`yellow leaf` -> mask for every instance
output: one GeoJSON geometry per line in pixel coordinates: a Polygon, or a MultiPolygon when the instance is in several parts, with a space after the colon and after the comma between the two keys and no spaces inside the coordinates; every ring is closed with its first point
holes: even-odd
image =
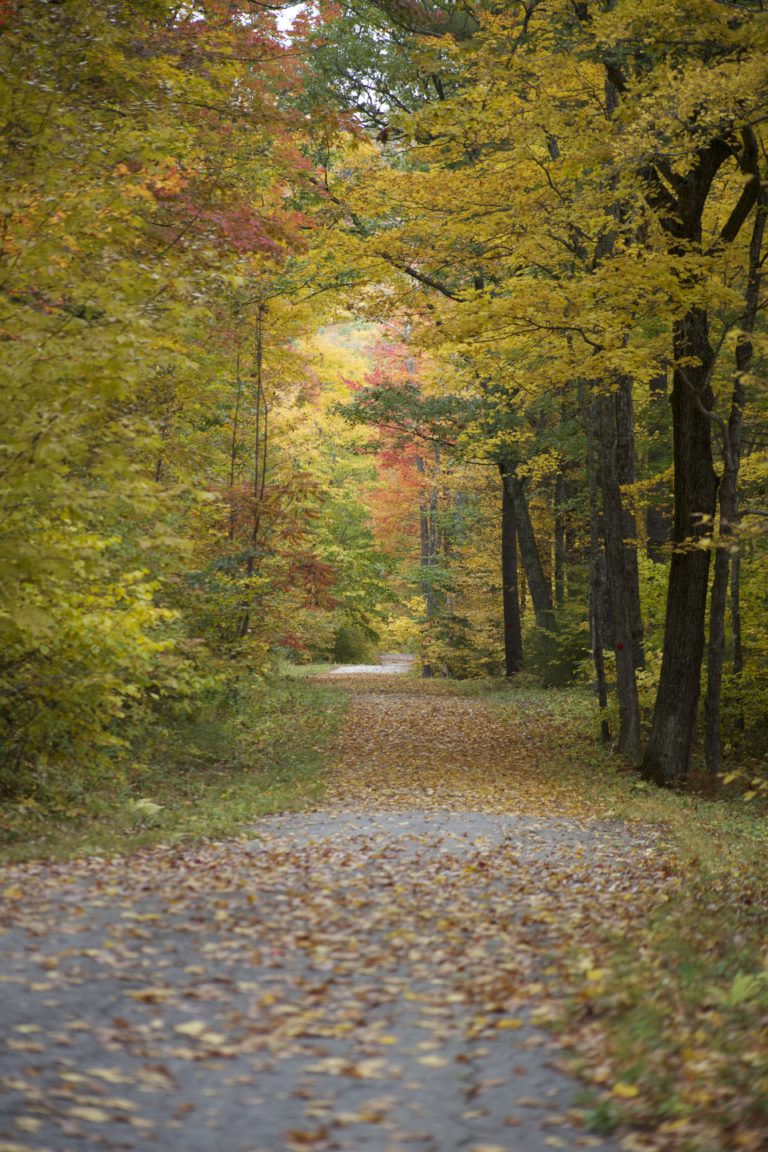
{"type": "Polygon", "coordinates": [[[612,1094],[620,1098],[627,1099],[636,1098],[639,1094],[639,1088],[634,1085],[628,1084],[624,1082],[617,1082],[612,1089],[612,1094]]]}
{"type": "Polygon", "coordinates": [[[375,1079],[380,1078],[386,1075],[386,1064],[382,1059],[376,1058],[371,1058],[360,1061],[355,1067],[354,1065],[353,1074],[361,1079],[375,1079]]]}
{"type": "Polygon", "coordinates": [[[497,1029],[504,1030],[519,1029],[524,1026],[524,1021],[518,1018],[508,1017],[497,1020],[496,1025],[497,1029]]]}
{"type": "Polygon", "coordinates": [[[41,1127],[42,1121],[38,1118],[29,1116],[15,1117],[15,1125],[20,1131],[29,1132],[35,1132],[41,1127]]]}
{"type": "Polygon", "coordinates": [[[88,1106],[75,1106],[69,1110],[69,1115],[73,1117],[95,1123],[104,1123],[109,1121],[110,1117],[109,1113],[99,1108],[88,1106]]]}
{"type": "Polygon", "coordinates": [[[132,1083],[132,1078],[113,1068],[106,1068],[94,1067],[87,1070],[90,1076],[94,1076],[113,1084],[124,1083],[132,1083]]]}
{"type": "Polygon", "coordinates": [[[185,1036],[198,1037],[208,1030],[208,1026],[205,1021],[197,1020],[194,1020],[182,1023],[175,1026],[174,1031],[185,1036]]]}
{"type": "Polygon", "coordinates": [[[23,898],[23,891],[21,887],[16,885],[6,888],[3,892],[4,899],[15,901],[23,898]]]}

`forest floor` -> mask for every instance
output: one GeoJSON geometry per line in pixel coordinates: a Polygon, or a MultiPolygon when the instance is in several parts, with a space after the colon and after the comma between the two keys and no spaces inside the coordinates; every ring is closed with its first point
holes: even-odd
{"type": "MultiPolygon", "coordinates": [[[[712,966],[711,944],[736,929],[714,902],[703,946],[680,909],[691,887],[689,857],[697,846],[674,831],[691,823],[691,801],[674,798],[671,824],[659,821],[657,799],[640,794],[632,813],[626,778],[609,786],[574,757],[579,727],[566,706],[559,715],[540,691],[495,700],[448,683],[363,674],[334,681],[348,699],[347,719],[317,810],[269,817],[241,836],[57,863],[25,862],[5,869],[0,944],[4,1043],[0,1044],[0,1072],[5,1090],[0,1152],[155,1149],[159,1152],[324,1152],[543,1152],[551,1148],[732,1150],[764,1148],[758,1082],[764,1053],[745,1032],[756,1011],[750,988],[733,1010],[698,992],[696,958],[712,966]],[[677,965],[692,964],[681,991],[677,965]]],[[[751,913],[740,923],[739,963],[755,965],[749,950],[765,928],[747,936],[751,913]]],[[[722,988],[734,987],[727,941],[718,954],[722,988]]]]}

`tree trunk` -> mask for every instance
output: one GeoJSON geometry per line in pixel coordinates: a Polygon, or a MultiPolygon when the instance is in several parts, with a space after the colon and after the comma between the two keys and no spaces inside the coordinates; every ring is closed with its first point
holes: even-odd
{"type": "MultiPolygon", "coordinates": [[[[247,555],[246,566],[246,580],[251,581],[255,570],[255,563],[261,520],[261,513],[265,491],[267,462],[269,444],[268,431],[268,409],[263,380],[263,354],[264,350],[263,329],[266,310],[264,305],[259,305],[257,317],[255,423],[253,457],[251,545],[247,555]]],[[[247,635],[250,627],[251,611],[250,587],[246,585],[246,592],[243,605],[243,614],[237,635],[242,639],[247,635]]]]}
{"type": "Polygon", "coordinates": [[[505,482],[513,502],[516,520],[517,536],[522,561],[538,627],[548,631],[555,631],[555,622],[551,588],[544,571],[536,541],[525,492],[524,482],[512,473],[506,473],[505,482]]]}
{"type": "Polygon", "coordinates": [[[564,473],[560,470],[557,474],[555,484],[555,516],[554,581],[555,601],[558,606],[563,605],[565,598],[566,540],[566,519],[565,514],[566,482],[564,473]]]}
{"type": "Polygon", "coordinates": [[[633,388],[632,379],[626,375],[619,377],[617,393],[615,397],[617,477],[620,488],[619,494],[622,505],[624,552],[624,572],[634,668],[643,668],[645,663],[644,652],[644,632],[640,592],[637,550],[637,526],[634,514],[628,505],[620,489],[635,483],[636,477],[633,388]]]}
{"type": "Polygon", "coordinates": [[[593,405],[588,404],[585,385],[581,383],[579,387],[579,401],[586,438],[586,466],[589,502],[589,616],[590,642],[595,672],[595,686],[600,714],[601,742],[608,745],[611,738],[610,730],[606,714],[608,695],[604,656],[604,641],[602,623],[602,609],[605,586],[605,566],[600,543],[597,470],[596,465],[593,426],[593,405]]]}
{"type": "MultiPolygon", "coordinates": [[[[430,621],[434,616],[434,591],[432,579],[434,528],[434,503],[436,494],[434,483],[428,498],[423,486],[419,496],[420,542],[420,560],[422,593],[424,597],[426,621],[430,621]]],[[[424,661],[422,668],[422,678],[433,678],[433,669],[431,663],[424,661]]],[[[426,474],[424,458],[418,455],[416,459],[417,470],[422,477],[426,474]]]]}
{"type": "Polygon", "coordinates": [[[511,677],[523,668],[523,653],[518,581],[515,503],[511,496],[505,479],[508,471],[507,465],[501,463],[500,468],[502,483],[501,560],[505,659],[505,675],[511,677]]]}
{"type": "Polygon", "coordinates": [[[738,552],[732,556],[731,567],[731,587],[730,604],[732,647],[732,672],[737,684],[738,700],[737,714],[735,720],[735,725],[738,730],[743,731],[745,723],[741,700],[741,680],[744,666],[742,634],[740,590],[740,577],[741,559],[738,552]]]}
{"type": "MultiPolygon", "coordinates": [[[[640,716],[635,667],[633,621],[636,610],[632,600],[639,595],[639,585],[627,577],[634,570],[625,553],[635,547],[625,545],[626,520],[618,473],[617,394],[598,395],[595,404],[599,434],[600,472],[603,501],[603,522],[606,570],[612,609],[619,718],[618,747],[623,755],[636,759],[640,752],[640,716]]],[[[636,579],[637,571],[635,563],[634,574],[636,579]]]]}
{"type": "Polygon", "coordinates": [[[738,677],[742,675],[744,666],[741,613],[740,590],[740,556],[737,552],[732,561],[730,610],[731,614],[732,645],[733,649],[732,668],[734,676],[738,677]]]}
{"type": "Polygon", "coordinates": [[[709,340],[707,314],[695,307],[674,325],[675,365],[672,391],[674,490],[673,552],[669,576],[661,673],[649,741],[644,760],[645,775],[660,784],[673,784],[685,778],[689,770],[696,724],[703,652],[710,551],[705,542],[712,530],[718,483],[713,466],[710,412],[715,402],[709,379],[714,357],[709,340]]]}
{"type": "Polygon", "coordinates": [[[232,542],[235,536],[236,520],[235,496],[234,490],[239,430],[239,423],[242,392],[241,359],[240,349],[238,345],[236,356],[236,398],[233,416],[232,433],[230,448],[230,466],[229,481],[230,501],[229,538],[232,542]]]}
{"type": "Polygon", "coordinates": [[[715,775],[720,771],[722,749],[721,738],[721,694],[725,649],[725,617],[729,572],[729,554],[721,542],[715,555],[714,570],[710,599],[710,626],[707,653],[707,688],[704,710],[704,733],[706,767],[710,774],[715,775]]]}
{"type": "MultiPolygon", "coordinates": [[[[705,635],[705,622],[710,554],[706,539],[711,535],[716,510],[717,482],[713,460],[711,427],[714,398],[710,380],[715,358],[709,339],[708,312],[694,304],[673,326],[674,369],[671,394],[674,476],[673,550],[668,587],[661,673],[649,741],[644,760],[644,774],[658,783],[670,785],[685,779],[689,771],[696,726],[705,635]]],[[[683,174],[671,177],[675,195],[657,181],[651,194],[661,208],[659,222],[669,238],[671,254],[686,258],[692,249],[699,249],[702,239],[702,217],[713,181],[720,167],[734,153],[728,142],[719,137],[698,151],[693,166],[683,174]]],[[[730,221],[724,230],[731,240],[730,221]]]]}
{"type": "MultiPolygon", "coordinates": [[[[649,434],[645,453],[646,465],[650,473],[663,472],[669,464],[666,445],[669,400],[667,371],[666,366],[650,381],[649,392],[650,402],[646,417],[646,427],[649,434]]],[[[667,546],[671,534],[672,522],[666,506],[666,485],[661,481],[655,485],[652,491],[651,500],[645,510],[646,552],[649,558],[656,562],[665,562],[667,546]]]]}

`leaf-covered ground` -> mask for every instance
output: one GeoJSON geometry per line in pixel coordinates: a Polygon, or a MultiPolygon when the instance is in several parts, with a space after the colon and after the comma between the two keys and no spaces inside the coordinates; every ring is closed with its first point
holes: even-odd
{"type": "Polygon", "coordinates": [[[348,721],[321,810],[264,820],[249,837],[182,848],[154,848],[124,858],[15,866],[5,874],[0,959],[4,1028],[0,1059],[5,1095],[0,1150],[67,1152],[80,1148],[252,1152],[304,1149],[385,1152],[535,1152],[546,1149],[673,1147],[680,1134],[616,1132],[610,1139],[590,1129],[633,1107],[638,1088],[616,1076],[589,1006],[602,994],[607,943],[669,898],[679,882],[673,856],[655,831],[596,812],[577,785],[553,770],[554,749],[569,733],[545,731],[534,713],[517,712],[512,718],[451,690],[403,678],[349,677],[338,689],[351,693],[348,721]],[[583,1004],[577,1031],[553,1036],[541,1026],[561,1018],[565,997],[583,1004]],[[566,1074],[574,1048],[591,1068],[589,1091],[566,1074]]]}

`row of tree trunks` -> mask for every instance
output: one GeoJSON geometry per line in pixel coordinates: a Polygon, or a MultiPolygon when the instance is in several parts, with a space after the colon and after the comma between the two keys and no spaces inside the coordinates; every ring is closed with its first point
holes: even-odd
{"type": "Polygon", "coordinates": [[[725,648],[725,627],[729,572],[733,556],[732,583],[732,629],[740,660],[741,642],[737,556],[739,519],[738,480],[741,457],[741,432],[746,393],[745,379],[753,363],[753,334],[758,313],[762,278],[764,239],[768,206],[768,193],[763,186],[760,193],[750,241],[748,276],[745,303],[735,350],[736,367],[728,420],[720,423],[723,445],[724,466],[719,488],[719,538],[715,558],[710,603],[709,637],[707,657],[707,689],[705,701],[705,758],[708,771],[714,775],[720,770],[722,754],[721,727],[721,703],[725,648]]]}
{"type": "Polygon", "coordinates": [[[643,624],[637,551],[637,526],[634,513],[624,497],[624,489],[636,482],[636,456],[634,422],[633,382],[629,376],[623,375],[619,378],[615,396],[616,452],[617,478],[620,486],[619,494],[621,506],[621,540],[624,562],[624,579],[628,621],[631,635],[633,662],[634,669],[643,668],[645,664],[643,624]]]}
{"type": "MultiPolygon", "coordinates": [[[[708,543],[715,522],[718,484],[712,450],[713,394],[710,381],[715,358],[710,341],[707,312],[695,304],[673,325],[672,428],[674,472],[674,510],[661,674],[643,766],[645,775],[661,784],[674,784],[687,777],[695,737],[705,639],[710,550],[708,543]]],[[[617,636],[617,655],[624,653],[618,675],[624,711],[620,744],[634,752],[639,748],[639,724],[632,696],[634,669],[642,663],[642,625],[635,613],[635,578],[625,541],[636,536],[621,501],[623,466],[629,459],[618,429],[627,426],[620,399],[612,399],[613,420],[605,398],[600,424],[612,432],[612,451],[601,453],[605,555],[617,636]]],[[[736,155],[735,143],[719,132],[706,143],[694,117],[689,125],[692,163],[682,174],[669,169],[661,179],[663,160],[645,172],[648,199],[668,240],[670,253],[684,256],[701,249],[703,214],[715,176],[725,161],[736,155]]],[[[477,31],[478,23],[465,7],[407,0],[376,0],[376,5],[401,27],[416,33],[470,39],[477,31]]],[[[536,549],[521,482],[513,474],[504,480],[515,506],[518,539],[538,626],[550,629],[554,622],[551,592],[536,549]]],[[[724,618],[727,595],[728,557],[722,548],[716,561],[713,630],[709,648],[711,704],[707,728],[719,728],[719,699],[724,643],[724,618]]],[[[726,461],[720,520],[727,525],[737,525],[736,488],[738,461],[731,450],[731,462],[726,461]]],[[[606,64],[606,111],[610,117],[621,104],[626,81],[614,59],[606,64]]],[[[599,565],[599,538],[592,538],[591,586],[593,649],[597,652],[597,576],[599,565]]],[[[721,237],[732,242],[746,217],[738,204],[721,237]]],[[[752,352],[747,340],[738,352],[736,395],[752,352]]],[[[662,546],[662,524],[650,523],[650,548],[658,555],[662,546]]],[[[593,17],[589,4],[576,4],[576,18],[587,26],[593,17]]],[[[730,407],[737,439],[743,397],[730,407]]],[[[742,132],[745,153],[756,144],[752,129],[742,132]]],[[[739,624],[738,597],[732,594],[733,620],[739,624]]],[[[732,586],[738,588],[738,558],[734,559],[732,586]]],[[[712,756],[719,755],[714,736],[709,738],[712,756]]],[[[740,630],[734,641],[741,662],[740,630]]]]}
{"type": "MultiPolygon", "coordinates": [[[[646,433],[645,462],[648,473],[657,475],[665,471],[669,461],[665,437],[668,418],[669,403],[667,366],[665,364],[651,380],[649,386],[649,403],[646,413],[646,433]]],[[[666,503],[666,484],[660,480],[653,488],[645,513],[646,543],[646,553],[651,560],[660,563],[666,561],[672,525],[671,518],[666,503]]]]}

